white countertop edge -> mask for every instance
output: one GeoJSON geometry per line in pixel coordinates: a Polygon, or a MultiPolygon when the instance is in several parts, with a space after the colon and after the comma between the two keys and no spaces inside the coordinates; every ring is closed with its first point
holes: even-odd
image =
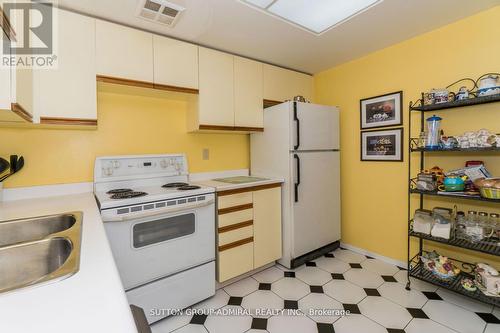
{"type": "Polygon", "coordinates": [[[189,181],[196,182],[205,181],[217,178],[221,178],[241,176],[248,176],[249,174],[249,169],[238,169],[234,170],[230,170],[211,172],[193,173],[189,174],[189,181]]]}
{"type": "Polygon", "coordinates": [[[88,193],[93,192],[93,182],[82,182],[80,183],[57,184],[51,185],[46,185],[3,189],[3,201],[5,202],[10,201],[32,199],[60,196],[88,193]]]}

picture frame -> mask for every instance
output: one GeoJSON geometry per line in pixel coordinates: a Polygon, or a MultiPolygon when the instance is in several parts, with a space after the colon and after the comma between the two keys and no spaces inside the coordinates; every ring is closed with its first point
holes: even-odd
{"type": "Polygon", "coordinates": [[[368,98],[360,100],[360,125],[361,129],[369,129],[403,125],[403,120],[402,106],[403,104],[403,92],[399,91],[378,96],[368,98]]]}
{"type": "Polygon", "coordinates": [[[361,152],[360,157],[361,161],[372,161],[395,162],[402,162],[404,158],[403,153],[404,153],[403,149],[404,131],[403,126],[398,128],[386,129],[380,130],[362,131],[360,137],[360,146],[361,152]]]}

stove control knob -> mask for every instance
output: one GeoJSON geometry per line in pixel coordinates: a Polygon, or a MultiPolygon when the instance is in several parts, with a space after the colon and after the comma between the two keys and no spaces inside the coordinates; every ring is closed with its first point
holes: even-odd
{"type": "Polygon", "coordinates": [[[114,169],[116,169],[120,168],[121,165],[119,161],[112,161],[112,165],[114,169]]]}
{"type": "Polygon", "coordinates": [[[166,160],[164,159],[160,161],[160,165],[162,169],[163,168],[164,169],[168,167],[168,164],[166,160]]]}
{"type": "Polygon", "coordinates": [[[104,168],[103,171],[104,175],[109,176],[111,176],[113,173],[113,169],[110,167],[106,168],[104,168]]]}

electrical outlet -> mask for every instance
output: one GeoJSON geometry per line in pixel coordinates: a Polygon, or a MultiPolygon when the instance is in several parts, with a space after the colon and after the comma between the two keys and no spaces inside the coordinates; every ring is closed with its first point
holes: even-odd
{"type": "Polygon", "coordinates": [[[208,148],[204,148],[202,151],[202,159],[205,160],[209,160],[209,150],[208,148]]]}

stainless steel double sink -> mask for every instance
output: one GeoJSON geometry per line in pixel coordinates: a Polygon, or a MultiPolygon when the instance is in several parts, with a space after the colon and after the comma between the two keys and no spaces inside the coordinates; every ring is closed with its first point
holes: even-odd
{"type": "Polygon", "coordinates": [[[3,221],[0,221],[0,293],[6,292],[21,288],[64,279],[78,272],[80,260],[81,234],[83,212],[71,212],[62,214],[3,221]]]}

